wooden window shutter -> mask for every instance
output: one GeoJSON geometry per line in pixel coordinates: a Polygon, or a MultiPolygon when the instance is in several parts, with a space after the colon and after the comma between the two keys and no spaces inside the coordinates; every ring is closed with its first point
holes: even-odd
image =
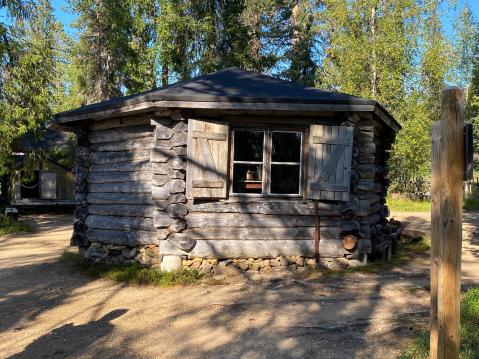
{"type": "Polygon", "coordinates": [[[187,154],[188,158],[187,167],[187,198],[226,198],[227,192],[228,150],[228,138],[229,130],[227,122],[188,119],[188,133],[187,154]]]}
{"type": "Polygon", "coordinates": [[[308,176],[307,195],[308,199],[323,200],[349,201],[349,192],[354,128],[350,127],[340,126],[310,125],[309,144],[308,176]]]}

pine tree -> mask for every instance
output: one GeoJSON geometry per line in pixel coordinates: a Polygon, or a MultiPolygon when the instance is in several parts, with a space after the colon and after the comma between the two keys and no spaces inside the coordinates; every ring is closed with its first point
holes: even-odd
{"type": "MultiPolygon", "coordinates": [[[[7,171],[13,148],[20,137],[29,132],[39,138],[42,134],[42,124],[47,123],[51,119],[57,87],[58,70],[57,61],[59,54],[59,41],[62,31],[61,25],[55,21],[49,0],[40,0],[36,5],[35,11],[29,20],[18,21],[12,35],[17,41],[14,59],[3,67],[4,79],[1,102],[0,143],[0,172],[7,171]]],[[[35,157],[35,148],[20,149],[27,152],[29,158],[35,157]]]]}
{"type": "Polygon", "coordinates": [[[101,101],[127,93],[136,93],[153,87],[156,83],[156,75],[155,56],[153,45],[156,36],[154,19],[157,11],[155,3],[149,0],[139,2],[131,0],[121,2],[114,0],[70,0],[70,6],[78,15],[75,25],[79,33],[78,39],[71,50],[72,74],[77,77],[72,80],[77,84],[77,94],[83,104],[101,101]]]}
{"type": "Polygon", "coordinates": [[[286,77],[290,80],[312,86],[314,85],[316,78],[316,72],[318,67],[314,60],[314,43],[316,35],[315,16],[317,13],[314,2],[312,3],[306,0],[300,0],[293,4],[290,21],[290,44],[289,49],[286,53],[286,59],[291,63],[285,73],[286,77]]]}

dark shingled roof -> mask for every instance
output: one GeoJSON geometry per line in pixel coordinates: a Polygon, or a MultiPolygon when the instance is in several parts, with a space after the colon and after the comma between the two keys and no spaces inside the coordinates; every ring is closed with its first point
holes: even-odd
{"type": "MultiPolygon", "coordinates": [[[[236,68],[229,68],[220,71],[164,87],[156,88],[146,92],[134,95],[115,98],[102,102],[85,106],[57,114],[56,119],[92,113],[109,109],[151,101],[178,101],[203,102],[267,103],[316,104],[361,105],[381,106],[375,101],[337,92],[305,86],[296,83],[236,68]]],[[[387,112],[381,107],[381,111],[387,112]]]]}

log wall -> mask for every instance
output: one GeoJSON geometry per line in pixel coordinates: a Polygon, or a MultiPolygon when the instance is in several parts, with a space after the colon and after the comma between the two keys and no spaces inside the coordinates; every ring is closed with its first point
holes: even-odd
{"type": "MultiPolygon", "coordinates": [[[[126,258],[137,258],[136,249],[146,247],[141,257],[169,255],[179,255],[185,258],[271,258],[279,256],[314,257],[313,225],[313,203],[301,198],[295,199],[253,198],[210,201],[189,201],[185,196],[187,129],[187,120],[175,113],[168,117],[113,119],[94,123],[78,132],[77,200],[81,203],[76,212],[75,232],[71,242],[86,248],[93,241],[92,251],[100,252],[107,256],[120,250],[126,258]]],[[[385,129],[380,127],[371,114],[345,114],[342,125],[354,127],[353,155],[351,169],[349,202],[324,201],[319,203],[320,227],[320,256],[357,259],[372,251],[374,245],[382,241],[388,210],[384,204],[388,183],[386,179],[388,151],[394,139],[392,135],[385,136],[385,129]],[[343,249],[342,238],[350,233],[360,240],[353,250],[343,249]]]]}
{"type": "Polygon", "coordinates": [[[88,168],[83,169],[84,174],[82,181],[82,196],[87,204],[84,221],[87,238],[90,242],[98,242],[132,247],[142,245],[154,245],[158,243],[153,226],[153,212],[151,182],[152,176],[149,158],[153,142],[153,135],[154,127],[150,125],[150,119],[146,117],[139,117],[120,121],[115,119],[96,122],[90,125],[83,141],[88,144],[88,168]]]}

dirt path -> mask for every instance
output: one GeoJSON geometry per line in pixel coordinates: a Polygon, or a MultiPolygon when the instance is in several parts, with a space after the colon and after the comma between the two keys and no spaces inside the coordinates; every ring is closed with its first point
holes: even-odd
{"type": "MultiPolygon", "coordinates": [[[[90,280],[77,273],[72,273],[58,260],[70,240],[71,216],[38,216],[29,219],[36,223],[37,233],[0,237],[0,357],[27,358],[335,358],[394,358],[417,326],[426,323],[428,314],[428,256],[415,258],[407,266],[399,267],[383,275],[357,273],[335,278],[302,279],[294,278],[263,278],[253,281],[241,277],[230,279],[230,285],[201,285],[185,288],[128,287],[103,280],[90,280]]],[[[471,229],[474,235],[464,248],[473,263],[464,266],[467,284],[478,283],[479,270],[474,269],[479,258],[478,235],[471,229]]],[[[417,223],[427,227],[426,216],[414,214],[417,223]]],[[[465,227],[479,223],[479,218],[468,217],[473,222],[465,227]]]]}

